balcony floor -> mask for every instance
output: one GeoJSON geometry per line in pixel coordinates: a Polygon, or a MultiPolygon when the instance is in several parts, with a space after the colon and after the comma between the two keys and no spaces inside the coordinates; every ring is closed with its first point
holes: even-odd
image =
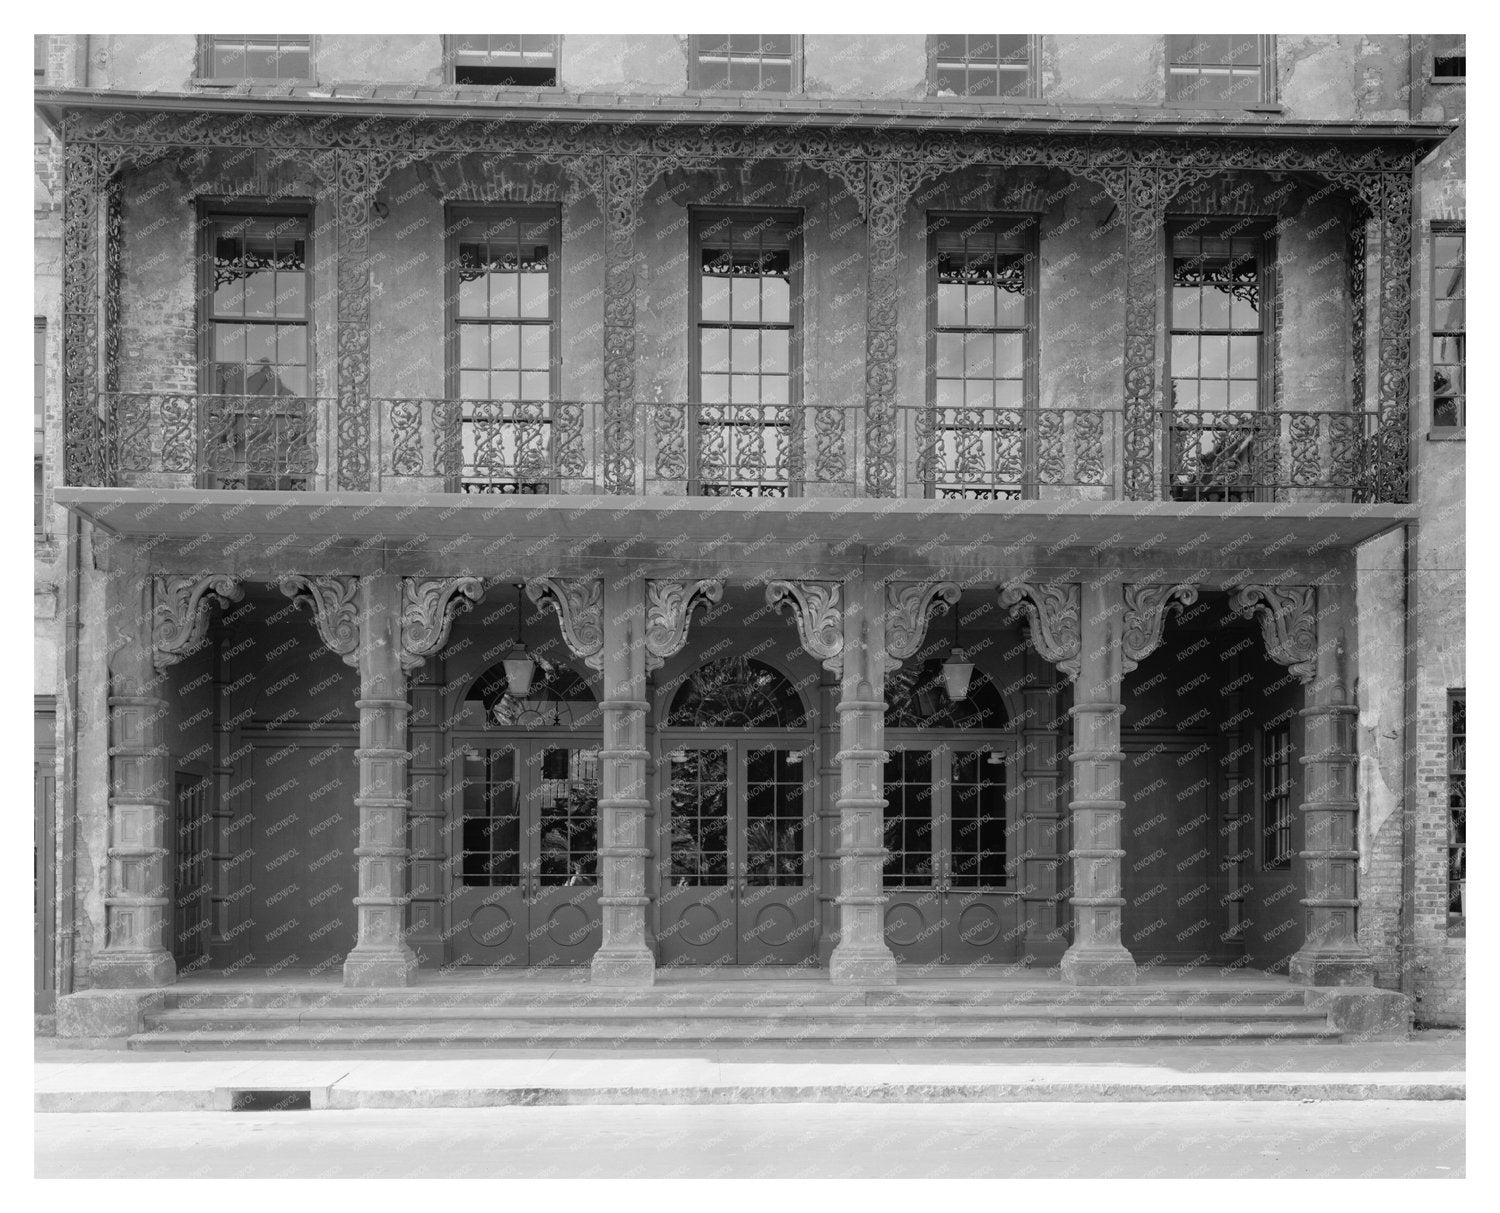
{"type": "Polygon", "coordinates": [[[59,487],[56,500],[120,539],[156,539],[164,557],[191,541],[194,568],[232,556],[235,567],[268,550],[286,557],[309,550],[325,554],[321,564],[357,572],[369,567],[430,569],[437,555],[452,568],[495,562],[497,540],[545,561],[621,558],[734,561],[750,551],[759,565],[778,558],[859,563],[861,548],[874,549],[886,563],[925,558],[980,565],[1002,553],[1007,566],[1123,552],[1138,560],[1213,562],[1226,548],[1236,556],[1231,563],[1347,550],[1417,517],[1414,505],[1054,500],[999,501],[845,498],[748,499],[671,496],[538,495],[449,495],[59,487]]]}

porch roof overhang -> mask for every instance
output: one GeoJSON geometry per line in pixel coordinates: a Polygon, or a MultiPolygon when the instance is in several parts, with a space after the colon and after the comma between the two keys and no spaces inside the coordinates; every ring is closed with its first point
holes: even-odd
{"type": "Polygon", "coordinates": [[[348,118],[398,122],[506,121],[558,126],[795,127],[875,134],[896,132],[1027,135],[1161,136],[1248,139],[1310,139],[1432,148],[1456,131],[1458,124],[1426,121],[1332,121],[1289,118],[1279,106],[1268,105],[1232,111],[1107,103],[953,101],[945,98],[875,99],[658,94],[518,92],[467,86],[429,87],[354,83],[314,87],[271,86],[174,92],[50,88],[35,90],[35,109],[56,130],[67,110],[348,118]]]}
{"type": "Polygon", "coordinates": [[[1049,565],[1078,562],[1234,567],[1296,561],[1346,551],[1417,518],[1416,505],[1044,500],[995,502],[918,499],[633,497],[601,495],[451,495],[58,487],[56,501],[121,541],[190,557],[198,568],[228,561],[238,568],[314,556],[323,572],[423,571],[439,565],[456,570],[527,565],[554,567],[583,563],[730,564],[747,568],[784,567],[1049,565]]]}

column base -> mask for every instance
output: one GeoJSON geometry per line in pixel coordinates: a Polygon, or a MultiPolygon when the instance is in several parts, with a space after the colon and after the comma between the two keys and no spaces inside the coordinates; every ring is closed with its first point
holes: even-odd
{"type": "Polygon", "coordinates": [[[58,997],[56,1005],[56,1031],[59,1038],[122,1038],[144,1032],[144,1015],[163,1009],[165,994],[161,989],[92,989],[58,997]]]}
{"type": "Polygon", "coordinates": [[[898,965],[894,955],[886,948],[857,951],[841,944],[835,947],[830,955],[828,967],[831,982],[844,985],[889,987],[896,985],[898,965]]]}
{"type": "Polygon", "coordinates": [[[1364,952],[1330,952],[1305,950],[1294,954],[1289,963],[1289,975],[1295,983],[1315,987],[1374,986],[1374,961],[1364,952]]]}
{"type": "Polygon", "coordinates": [[[413,984],[418,966],[417,958],[410,948],[403,945],[400,950],[361,951],[358,947],[347,956],[343,971],[343,983],[345,987],[362,988],[387,987],[404,987],[413,984]]]}
{"type": "Polygon", "coordinates": [[[89,967],[89,972],[93,987],[103,989],[158,988],[174,984],[176,977],[175,963],[171,955],[164,950],[144,952],[111,952],[106,950],[95,955],[89,967]]]}
{"type": "Polygon", "coordinates": [[[590,984],[614,986],[649,987],[654,985],[655,971],[655,959],[650,951],[606,951],[595,952],[590,964],[590,984]]]}
{"type": "Polygon", "coordinates": [[[1062,982],[1074,985],[1097,986],[1134,985],[1137,979],[1137,965],[1128,950],[1119,945],[1112,947],[1084,948],[1073,946],[1064,953],[1060,962],[1062,982]]]}

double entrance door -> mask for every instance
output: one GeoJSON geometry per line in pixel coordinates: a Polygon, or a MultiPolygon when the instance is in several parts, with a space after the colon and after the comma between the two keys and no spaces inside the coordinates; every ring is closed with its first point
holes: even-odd
{"type": "Polygon", "coordinates": [[[1014,781],[1009,777],[1016,761],[1013,743],[1006,741],[992,745],[915,743],[908,745],[888,739],[884,784],[884,842],[887,852],[883,875],[886,941],[900,962],[916,964],[1002,963],[1019,958],[1024,938],[1015,870],[1014,781]]]}
{"type": "Polygon", "coordinates": [[[586,965],[601,942],[597,865],[599,773],[599,743],[574,738],[551,740],[527,739],[467,742],[457,750],[457,845],[453,854],[452,904],[448,941],[448,963],[490,966],[586,965]]]}
{"type": "Polygon", "coordinates": [[[659,902],[658,955],[662,965],[809,965],[815,960],[814,922],[816,902],[810,853],[813,830],[815,759],[811,743],[788,742],[783,733],[775,741],[735,740],[665,741],[664,833],[666,842],[659,902]]]}

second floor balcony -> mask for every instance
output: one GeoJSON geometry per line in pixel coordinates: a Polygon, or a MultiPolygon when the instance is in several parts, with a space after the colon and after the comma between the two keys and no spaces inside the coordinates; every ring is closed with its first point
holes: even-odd
{"type": "MultiPolygon", "coordinates": [[[[1123,498],[1127,441],[1148,442],[1156,472],[1157,501],[1356,503],[1404,501],[1404,434],[1394,433],[1373,411],[1156,409],[1128,435],[1126,413],[1119,409],[897,406],[874,433],[865,404],[751,404],[644,401],[610,411],[603,401],[370,398],[367,409],[372,489],[401,494],[631,495],[760,498],[847,498],[875,496],[997,502],[1042,499],[1116,500],[1123,498]],[[877,492],[866,473],[873,446],[888,451],[894,443],[895,483],[877,492]]],[[[336,488],[340,402],[332,398],[158,392],[101,394],[102,484],[124,488],[183,488],[308,492],[336,488]]]]}

